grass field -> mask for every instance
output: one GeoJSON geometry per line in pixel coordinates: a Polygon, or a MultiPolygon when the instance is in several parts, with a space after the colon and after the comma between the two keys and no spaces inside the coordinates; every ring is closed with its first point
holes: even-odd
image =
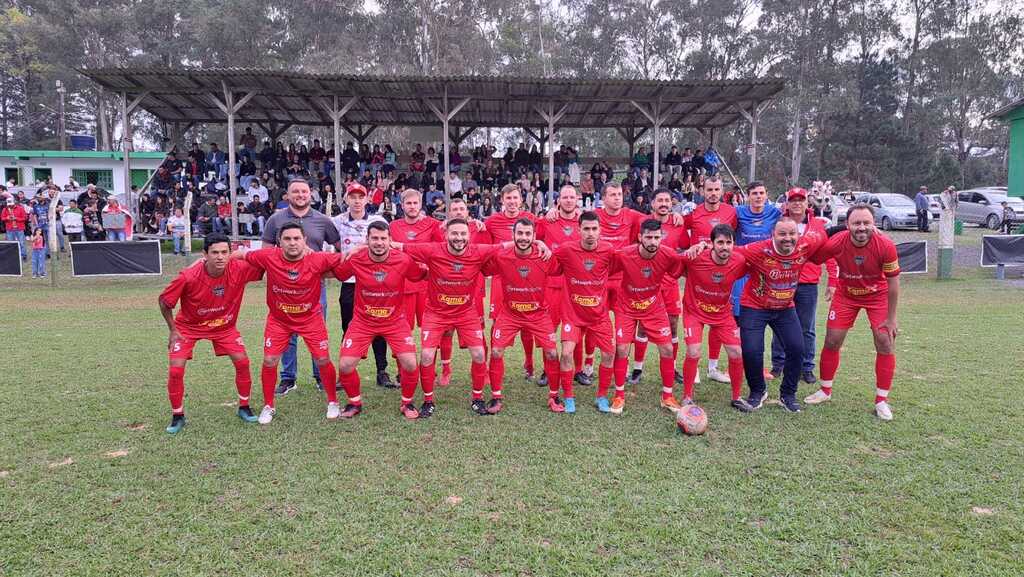
{"type": "MultiPolygon", "coordinates": [[[[0,387],[0,575],[866,575],[1019,575],[1024,573],[1024,478],[1022,296],[1021,286],[982,278],[989,273],[965,273],[952,282],[906,277],[893,399],[896,421],[882,424],[872,414],[874,354],[864,325],[850,335],[832,404],[790,416],[774,405],[748,416],[727,409],[727,385],[697,385],[698,400],[709,410],[711,430],[700,439],[679,436],[670,417],[657,409],[657,386],[650,372],[620,419],[597,414],[591,407],[592,388],[578,388],[579,414],[568,416],[547,413],[542,389],[521,380],[519,351],[508,361],[507,408],[499,417],[477,418],[468,411],[467,354],[457,354],[455,383],[438,393],[439,413],[430,421],[407,423],[397,415],[398,396],[364,381],[367,411],[353,422],[327,423],[304,361],[299,390],[278,401],[278,416],[270,426],[244,425],[234,416],[232,366],[201,344],[186,376],[188,426],[179,436],[167,436],[165,329],[154,304],[162,279],[71,281],[52,291],[44,281],[4,281],[0,286],[0,307],[7,344],[0,387]]],[[[249,289],[239,326],[256,358],[264,314],[262,285],[249,289]]],[[[335,284],[331,290],[332,347],[340,340],[335,284]]]]}

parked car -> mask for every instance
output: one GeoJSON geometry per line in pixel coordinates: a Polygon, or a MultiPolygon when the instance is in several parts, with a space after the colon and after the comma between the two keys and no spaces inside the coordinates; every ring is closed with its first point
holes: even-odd
{"type": "Polygon", "coordinates": [[[1002,202],[1006,201],[1015,213],[1017,222],[1024,221],[1024,200],[1018,197],[1009,197],[1005,194],[1005,190],[1001,192],[999,188],[970,189],[958,192],[957,218],[966,223],[981,225],[994,230],[999,229],[1002,219],[1002,202]]]}
{"type": "MultiPolygon", "coordinates": [[[[887,193],[865,193],[856,197],[857,202],[864,202],[875,208],[875,221],[882,229],[888,231],[897,228],[907,228],[916,229],[917,225],[916,207],[913,200],[901,194],[887,193]]],[[[932,217],[929,213],[929,222],[932,217]]]]}
{"type": "Polygon", "coordinates": [[[940,219],[941,213],[941,207],[942,207],[939,194],[929,194],[925,196],[927,196],[929,200],[929,211],[932,217],[932,220],[937,221],[940,219]]]}
{"type": "Polygon", "coordinates": [[[847,212],[851,204],[841,195],[837,194],[833,196],[833,222],[837,225],[843,225],[846,221],[847,212]]]}

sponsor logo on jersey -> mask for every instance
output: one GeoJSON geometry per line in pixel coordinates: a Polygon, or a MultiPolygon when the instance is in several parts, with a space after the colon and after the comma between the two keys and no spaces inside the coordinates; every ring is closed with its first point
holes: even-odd
{"type": "Polygon", "coordinates": [[[597,296],[592,296],[572,294],[571,297],[571,301],[575,304],[585,307],[596,307],[600,305],[601,299],[597,296]]]}
{"type": "Polygon", "coordinates": [[[212,287],[212,292],[214,296],[219,297],[223,297],[225,293],[225,287],[221,285],[222,286],[216,286],[212,287]]]}
{"type": "Polygon", "coordinates": [[[446,305],[451,306],[458,306],[466,304],[469,300],[468,295],[438,295],[438,301],[446,305]]]}
{"type": "Polygon", "coordinates": [[[375,318],[390,318],[392,315],[394,310],[393,307],[382,307],[366,306],[365,311],[368,316],[375,318]]]}
{"type": "Polygon", "coordinates": [[[511,301],[508,303],[510,310],[522,313],[538,311],[540,307],[536,302],[515,302],[511,301]]]}
{"type": "Polygon", "coordinates": [[[707,303],[702,301],[698,303],[698,308],[702,311],[711,314],[715,314],[720,313],[725,310],[725,305],[718,305],[707,303]]]}
{"type": "Polygon", "coordinates": [[[629,306],[632,310],[639,311],[643,311],[648,309],[655,303],[655,299],[656,298],[652,297],[647,299],[641,300],[633,300],[629,301],[629,306]]]}
{"type": "Polygon", "coordinates": [[[308,312],[312,306],[308,303],[296,304],[292,304],[280,303],[278,306],[279,310],[287,314],[300,314],[308,312]]]}
{"type": "Polygon", "coordinates": [[[583,266],[585,270],[589,272],[592,271],[596,264],[596,261],[595,261],[591,259],[584,259],[583,262],[583,266]]]}
{"type": "Polygon", "coordinates": [[[375,280],[379,283],[383,283],[386,277],[387,272],[383,270],[373,271],[373,276],[375,280]]]}

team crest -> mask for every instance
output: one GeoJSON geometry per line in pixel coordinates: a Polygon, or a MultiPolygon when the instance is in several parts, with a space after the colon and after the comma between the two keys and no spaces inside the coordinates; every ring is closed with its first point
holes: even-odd
{"type": "Polygon", "coordinates": [[[572,232],[572,227],[568,226],[564,226],[562,229],[565,236],[571,236],[572,232]]]}
{"type": "Polygon", "coordinates": [[[457,273],[461,272],[464,268],[464,267],[463,263],[459,262],[453,262],[452,267],[453,271],[457,273]]]}
{"type": "Polygon", "coordinates": [[[854,261],[857,266],[862,266],[865,261],[865,257],[862,255],[857,255],[854,257],[854,261]]]}
{"type": "Polygon", "coordinates": [[[300,274],[298,270],[288,270],[287,273],[288,278],[293,281],[297,280],[300,274]]]}
{"type": "Polygon", "coordinates": [[[651,278],[653,272],[652,268],[649,267],[645,267],[640,270],[645,279],[646,278],[651,278]]]}
{"type": "Polygon", "coordinates": [[[595,261],[591,259],[587,259],[583,260],[583,266],[585,270],[589,272],[592,271],[596,264],[596,261],[595,261]]]}
{"type": "Polygon", "coordinates": [[[718,284],[720,284],[724,279],[724,274],[720,272],[713,272],[711,275],[712,282],[718,284]]]}
{"type": "Polygon", "coordinates": [[[525,266],[521,266],[523,267],[518,267],[517,270],[522,278],[526,278],[529,276],[530,268],[525,266]]]}
{"type": "Polygon", "coordinates": [[[219,297],[223,297],[225,293],[225,287],[223,286],[216,286],[212,288],[212,292],[214,296],[219,297]]]}
{"type": "Polygon", "coordinates": [[[763,222],[763,220],[761,219],[757,219],[752,222],[754,226],[761,226],[763,222]]]}
{"type": "Polygon", "coordinates": [[[379,271],[375,271],[374,270],[373,275],[375,279],[378,283],[383,283],[383,282],[386,277],[386,271],[380,270],[379,271]]]}
{"type": "Polygon", "coordinates": [[[415,240],[417,234],[413,231],[407,231],[406,236],[408,240],[415,240]]]}
{"type": "Polygon", "coordinates": [[[787,270],[791,269],[792,265],[793,264],[789,261],[781,261],[781,266],[783,270],[787,270]]]}

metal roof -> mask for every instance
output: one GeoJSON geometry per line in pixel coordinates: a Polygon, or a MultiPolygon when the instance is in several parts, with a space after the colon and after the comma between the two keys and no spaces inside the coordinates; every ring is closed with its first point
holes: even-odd
{"type": "Polygon", "coordinates": [[[139,103],[142,108],[167,122],[225,123],[227,118],[213,98],[223,102],[225,86],[239,97],[248,92],[256,93],[236,114],[236,122],[312,125],[332,125],[332,120],[324,108],[337,96],[342,103],[355,96],[359,99],[343,118],[343,125],[414,126],[437,126],[440,122],[426,101],[439,107],[446,91],[450,108],[465,98],[471,99],[450,122],[457,127],[542,127],[548,124],[534,108],[568,105],[558,127],[595,128],[647,127],[651,123],[630,101],[646,106],[661,102],[666,127],[716,128],[728,125],[741,118],[736,106],[747,108],[775,97],[784,87],[786,81],[776,78],[711,81],[654,81],[615,79],[530,78],[474,76],[389,76],[318,74],[273,70],[227,68],[223,69],[103,68],[78,71],[109,91],[133,96],[148,92],[139,103]]]}
{"type": "MultiPolygon", "coordinates": [[[[123,161],[122,153],[118,151],[68,151],[46,150],[0,150],[0,158],[32,159],[39,158],[60,158],[83,159],[110,159],[118,161],[123,161]]],[[[130,157],[138,159],[162,159],[166,157],[166,152],[132,152],[130,157]]]]}
{"type": "Polygon", "coordinates": [[[986,115],[985,119],[989,119],[1006,120],[1016,111],[1024,106],[1024,98],[1012,102],[986,115]]]}

